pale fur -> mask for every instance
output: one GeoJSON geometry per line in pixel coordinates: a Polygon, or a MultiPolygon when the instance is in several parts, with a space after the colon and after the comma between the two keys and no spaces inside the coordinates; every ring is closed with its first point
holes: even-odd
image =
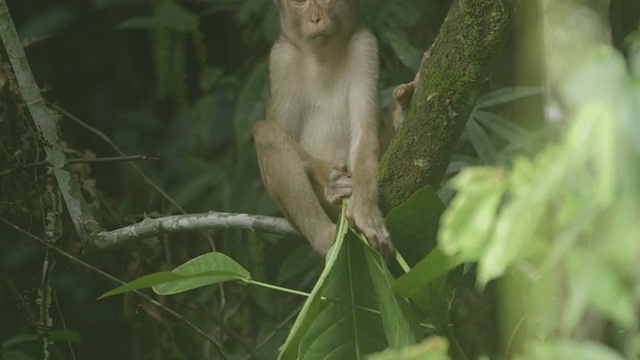
{"type": "MultiPolygon", "coordinates": [[[[380,153],[380,122],[378,96],[378,50],[376,38],[365,28],[356,29],[353,3],[341,3],[335,11],[341,11],[340,27],[332,28],[330,14],[321,19],[328,22],[328,29],[339,30],[326,46],[319,49],[305,42],[304,31],[294,27],[299,15],[305,27],[305,6],[315,11],[311,16],[317,19],[319,9],[330,13],[333,3],[324,5],[316,0],[308,0],[308,4],[300,6],[283,1],[278,3],[281,13],[281,24],[284,28],[280,38],[273,46],[270,56],[271,97],[266,120],[257,123],[253,130],[263,179],[268,191],[285,213],[310,241],[315,250],[324,255],[332,244],[337,210],[333,199],[342,197],[343,193],[333,191],[345,184],[350,188],[351,199],[346,213],[350,223],[365,234],[374,248],[386,253],[394,250],[378,206],[377,172],[380,153]],[[347,164],[347,171],[338,167],[331,167],[331,163],[347,164]]],[[[316,29],[325,23],[314,23],[308,26],[316,29]]]]}

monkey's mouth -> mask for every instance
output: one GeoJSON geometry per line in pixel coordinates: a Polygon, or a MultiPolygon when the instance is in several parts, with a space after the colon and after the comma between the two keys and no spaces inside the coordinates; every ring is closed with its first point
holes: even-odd
{"type": "Polygon", "coordinates": [[[330,37],[328,34],[324,33],[317,33],[310,36],[309,37],[309,42],[313,47],[317,48],[321,48],[325,46],[329,43],[330,37]]]}

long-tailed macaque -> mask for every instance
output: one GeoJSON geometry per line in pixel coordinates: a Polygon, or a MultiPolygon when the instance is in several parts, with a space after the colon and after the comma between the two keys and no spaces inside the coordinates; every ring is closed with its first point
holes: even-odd
{"type": "MultiPolygon", "coordinates": [[[[348,222],[364,234],[373,248],[386,255],[393,252],[394,248],[378,205],[378,166],[381,149],[382,126],[379,113],[378,86],[379,71],[377,42],[372,33],[358,25],[358,0],[274,0],[280,14],[281,33],[271,50],[269,63],[270,67],[271,96],[265,120],[255,123],[253,130],[262,178],[268,193],[278,203],[285,215],[307,237],[315,251],[322,255],[326,254],[334,242],[339,205],[345,197],[350,197],[347,212],[348,222]]],[[[398,107],[404,108],[403,100],[414,91],[411,83],[399,86],[394,93],[398,107]]]]}

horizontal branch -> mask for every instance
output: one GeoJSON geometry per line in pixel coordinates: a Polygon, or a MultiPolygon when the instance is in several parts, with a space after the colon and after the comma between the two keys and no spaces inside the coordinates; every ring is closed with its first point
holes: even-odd
{"type": "Polygon", "coordinates": [[[167,233],[179,233],[187,231],[214,229],[237,229],[288,235],[301,236],[300,232],[294,228],[287,219],[278,217],[233,213],[223,213],[212,211],[207,213],[178,215],[159,218],[147,218],[138,223],[111,231],[103,231],[96,234],[94,245],[97,249],[102,250],[125,244],[132,241],[167,233]]]}

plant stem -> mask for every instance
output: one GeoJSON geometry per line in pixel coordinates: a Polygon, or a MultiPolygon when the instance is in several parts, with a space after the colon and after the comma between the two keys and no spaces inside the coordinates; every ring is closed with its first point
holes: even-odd
{"type": "Polygon", "coordinates": [[[249,280],[245,282],[252,285],[256,285],[271,289],[289,293],[306,297],[310,297],[310,294],[305,292],[295,290],[277,286],[253,280],[249,280]]]}

